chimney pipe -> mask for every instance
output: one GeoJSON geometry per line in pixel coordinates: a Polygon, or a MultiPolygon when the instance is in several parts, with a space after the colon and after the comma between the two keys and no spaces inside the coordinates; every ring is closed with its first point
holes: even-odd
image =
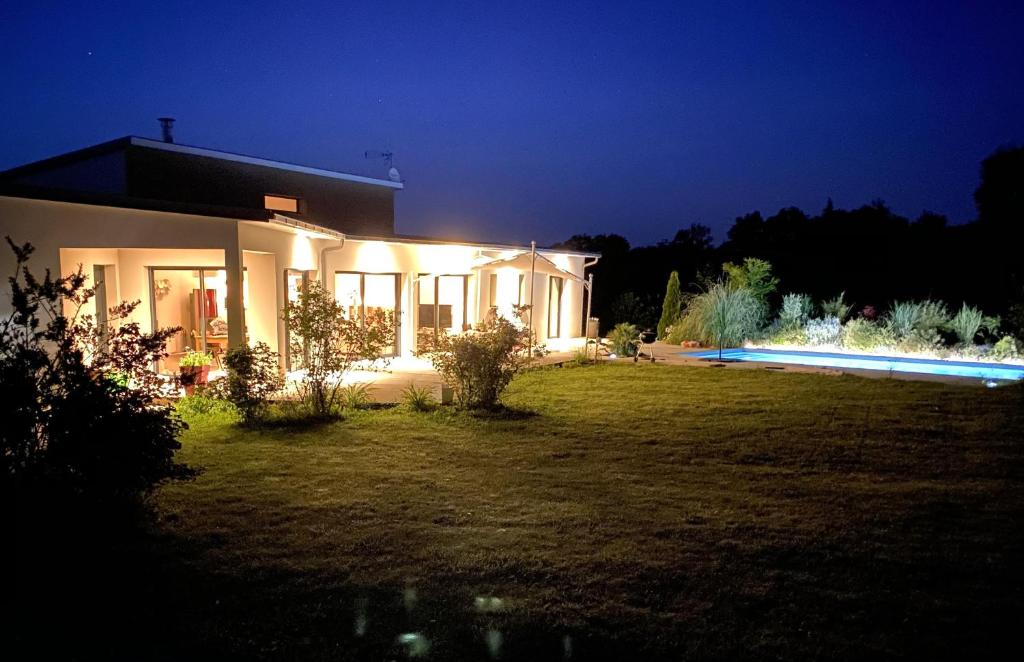
{"type": "Polygon", "coordinates": [[[162,132],[162,140],[166,143],[174,143],[173,139],[172,130],[175,119],[170,117],[162,117],[157,119],[160,123],[162,132]]]}

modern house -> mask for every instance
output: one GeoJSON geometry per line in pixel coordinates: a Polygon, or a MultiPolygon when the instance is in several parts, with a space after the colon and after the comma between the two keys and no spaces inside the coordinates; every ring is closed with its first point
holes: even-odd
{"type": "MultiPolygon", "coordinates": [[[[143,328],[182,327],[159,370],[176,372],[178,359],[189,349],[219,350],[262,340],[279,352],[283,366],[296,369],[301,358],[292,356],[281,311],[315,280],[323,284],[351,311],[392,310],[398,330],[393,355],[409,356],[440,332],[465,332],[493,310],[510,317],[515,306],[533,303],[531,323],[539,341],[554,349],[568,349],[582,337],[585,299],[584,268],[599,256],[592,254],[509,245],[408,236],[395,232],[394,195],[403,189],[403,183],[177,144],[165,133],[165,141],[127,137],[0,172],[0,233],[19,243],[30,242],[37,248],[30,266],[38,272],[70,273],[81,265],[99,289],[91,312],[103,317],[108,304],[139,299],[136,318],[143,328]]],[[[0,250],[0,270],[12,273],[14,256],[0,250]]],[[[8,300],[0,296],[0,314],[7,315],[8,300]]]]}

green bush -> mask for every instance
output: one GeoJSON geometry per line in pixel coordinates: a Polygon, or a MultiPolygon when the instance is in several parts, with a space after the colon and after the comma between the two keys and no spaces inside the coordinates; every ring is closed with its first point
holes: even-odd
{"type": "Polygon", "coordinates": [[[914,329],[908,335],[897,341],[896,347],[901,351],[911,353],[919,353],[936,352],[942,349],[944,344],[942,338],[936,329],[927,328],[925,329],[914,329]]]}
{"type": "Polygon", "coordinates": [[[827,317],[825,318],[809,320],[804,329],[808,344],[813,345],[837,345],[841,343],[842,333],[842,326],[838,318],[834,317],[827,317]]]}
{"type": "Polygon", "coordinates": [[[137,507],[145,493],[166,479],[188,476],[189,470],[173,460],[179,445],[177,437],[185,425],[163,398],[163,383],[152,371],[153,364],[166,356],[166,342],[180,329],[170,328],[145,333],[131,317],[139,302],[118,304],[110,309],[107,324],[81,311],[96,293],[86,286],[87,277],[80,267],[74,274],[54,279],[48,271],[39,278],[27,266],[34,249],[30,244],[18,245],[7,239],[16,259],[15,273],[8,279],[11,312],[0,320],[0,486],[15,506],[37,507],[36,497],[21,499],[22,490],[67,507],[101,503],[106,510],[137,507]]]}
{"type": "Polygon", "coordinates": [[[408,387],[403,390],[402,397],[404,403],[410,410],[418,412],[425,412],[433,410],[437,405],[436,399],[433,396],[430,389],[426,387],[418,387],[413,382],[408,387]]]}
{"type": "Polygon", "coordinates": [[[639,342],[639,331],[635,325],[623,322],[616,325],[608,336],[611,347],[610,348],[611,353],[621,356],[631,356],[635,355],[639,342]]]}
{"type": "Polygon", "coordinates": [[[895,336],[888,327],[863,318],[859,318],[848,321],[843,328],[842,344],[848,348],[857,350],[870,351],[894,346],[896,342],[895,336]]]}
{"type": "Polygon", "coordinates": [[[998,361],[1020,358],[1021,352],[1019,345],[1014,337],[1007,335],[998,341],[987,354],[987,358],[998,361]]]}
{"type": "Polygon", "coordinates": [[[529,331],[516,325],[502,317],[495,317],[484,322],[473,332],[457,335],[442,334],[438,340],[437,349],[429,354],[429,358],[443,380],[454,392],[456,406],[467,409],[493,408],[497,405],[500,395],[511,381],[517,371],[528,361],[529,331]]]}
{"type": "Polygon", "coordinates": [[[288,328],[294,353],[305,357],[303,378],[297,385],[299,395],[309,414],[317,419],[335,415],[341,399],[342,382],[339,378],[362,360],[375,365],[395,342],[395,324],[393,314],[388,312],[349,317],[341,303],[318,283],[312,283],[299,296],[298,301],[286,307],[283,317],[288,328]]]}
{"type": "Polygon", "coordinates": [[[836,317],[840,322],[844,322],[847,318],[852,310],[852,306],[844,302],[845,291],[833,299],[823,301],[821,305],[822,313],[823,317],[836,317]]]}
{"type": "Polygon", "coordinates": [[[284,380],[280,370],[278,354],[263,342],[258,342],[254,347],[245,346],[233,348],[224,356],[227,372],[225,397],[237,408],[243,425],[252,426],[261,423],[265,418],[270,398],[284,386],[284,380]]]}
{"type": "Polygon", "coordinates": [[[775,325],[769,332],[766,341],[768,344],[779,345],[803,345],[807,344],[807,334],[802,326],[783,326],[775,325]]]}
{"type": "Polygon", "coordinates": [[[780,329],[786,329],[804,326],[813,312],[813,302],[810,296],[803,294],[790,293],[784,296],[781,309],[777,320],[777,324],[780,329]]]}

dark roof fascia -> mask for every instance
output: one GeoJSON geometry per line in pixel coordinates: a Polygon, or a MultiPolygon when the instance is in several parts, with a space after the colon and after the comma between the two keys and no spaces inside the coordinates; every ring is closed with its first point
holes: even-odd
{"type": "Polygon", "coordinates": [[[348,182],[348,183],[402,190],[404,183],[386,180],[258,157],[176,143],[169,143],[136,136],[126,136],[117,139],[19,166],[0,172],[0,180],[28,175],[73,163],[95,156],[133,147],[183,154],[191,156],[245,164],[348,182]]]}
{"type": "Polygon", "coordinates": [[[0,183],[0,196],[130,209],[173,213],[238,220],[269,221],[275,213],[268,210],[188,203],[142,198],[135,198],[113,194],[34,187],[4,185],[0,183]]]}
{"type": "Polygon", "coordinates": [[[28,175],[73,163],[95,156],[101,155],[120,150],[126,150],[131,144],[131,136],[127,136],[99,144],[65,153],[19,166],[0,172],[0,180],[13,178],[28,175]]]}

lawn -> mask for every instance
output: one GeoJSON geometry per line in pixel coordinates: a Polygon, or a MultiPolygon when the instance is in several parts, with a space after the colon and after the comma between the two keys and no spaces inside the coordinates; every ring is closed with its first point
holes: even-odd
{"type": "Polygon", "coordinates": [[[1024,518],[1024,390],[760,371],[620,364],[534,371],[517,377],[505,400],[511,410],[500,416],[410,412],[400,408],[353,412],[344,421],[311,428],[243,432],[219,416],[192,420],[180,458],[203,471],[196,481],[166,485],[154,498],[157,517],[144,540],[123,542],[94,572],[121,601],[114,636],[104,637],[90,627],[75,635],[107,656],[306,659],[389,659],[423,651],[432,659],[614,659],[987,657],[1015,638],[1023,624],[1024,543],[1018,529],[1024,518]]]}

